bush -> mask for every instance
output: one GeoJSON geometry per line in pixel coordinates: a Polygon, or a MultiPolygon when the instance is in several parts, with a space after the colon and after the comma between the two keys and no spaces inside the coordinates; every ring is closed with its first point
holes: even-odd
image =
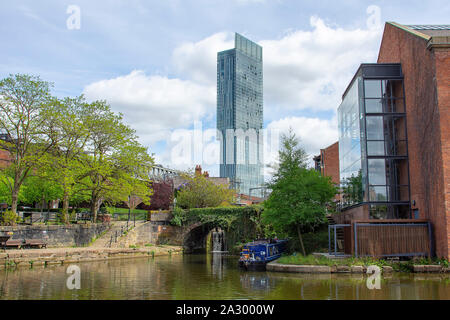
{"type": "Polygon", "coordinates": [[[189,209],[189,214],[192,215],[202,216],[209,215],[215,215],[219,216],[232,215],[249,214],[251,215],[258,211],[261,211],[262,207],[257,205],[252,206],[238,207],[221,207],[201,208],[197,208],[189,209]]]}
{"type": "Polygon", "coordinates": [[[2,225],[11,226],[15,225],[19,218],[17,214],[10,210],[7,210],[1,213],[1,221],[2,225]]]}
{"type": "MultiPolygon", "coordinates": [[[[305,233],[302,235],[303,241],[305,248],[306,254],[310,254],[316,252],[328,252],[328,230],[319,230],[314,232],[305,233]]],[[[291,238],[289,242],[288,251],[293,252],[301,251],[300,243],[298,238],[291,238]]]]}
{"type": "Polygon", "coordinates": [[[187,219],[187,215],[186,211],[178,207],[175,207],[173,211],[173,217],[171,221],[171,223],[172,225],[181,226],[185,223],[187,219]]]}

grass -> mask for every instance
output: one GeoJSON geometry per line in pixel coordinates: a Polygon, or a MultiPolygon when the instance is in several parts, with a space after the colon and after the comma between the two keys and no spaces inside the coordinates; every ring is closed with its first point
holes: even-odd
{"type": "Polygon", "coordinates": [[[333,260],[323,256],[317,256],[309,255],[305,256],[295,253],[292,255],[285,255],[278,259],[277,262],[282,264],[305,265],[313,265],[336,266],[363,266],[376,265],[380,267],[387,266],[391,266],[396,271],[408,272],[412,270],[413,265],[441,265],[444,267],[449,267],[449,261],[444,259],[436,259],[420,258],[412,259],[403,263],[399,263],[382,259],[377,259],[368,257],[366,258],[349,258],[333,260]]]}

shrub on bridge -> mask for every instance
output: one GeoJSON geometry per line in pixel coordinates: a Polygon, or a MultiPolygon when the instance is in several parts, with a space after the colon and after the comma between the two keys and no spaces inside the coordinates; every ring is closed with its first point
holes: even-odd
{"type": "Polygon", "coordinates": [[[254,206],[238,207],[222,207],[200,208],[185,210],[176,207],[173,212],[174,217],[171,221],[173,225],[186,226],[200,222],[203,224],[207,225],[220,227],[227,231],[227,240],[228,248],[232,248],[237,243],[244,243],[252,240],[256,238],[264,237],[264,228],[260,220],[260,215],[263,207],[255,205],[254,206]]]}

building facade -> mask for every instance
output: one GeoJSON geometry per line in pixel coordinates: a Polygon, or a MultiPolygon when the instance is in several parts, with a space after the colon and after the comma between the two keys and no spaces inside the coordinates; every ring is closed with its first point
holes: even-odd
{"type": "Polygon", "coordinates": [[[411,217],[409,197],[409,176],[406,119],[402,70],[400,64],[362,64],[353,79],[343,96],[342,102],[338,109],[339,135],[339,160],[341,184],[344,191],[342,201],[344,207],[364,204],[368,210],[369,218],[388,219],[407,219],[411,217]]]}
{"type": "MultiPolygon", "coordinates": [[[[251,189],[260,187],[264,184],[263,173],[263,141],[262,137],[263,115],[263,84],[262,47],[240,35],[235,33],[235,48],[217,53],[217,126],[220,143],[220,177],[229,178],[232,187],[240,193],[249,194],[251,189]]],[[[259,191],[255,189],[252,195],[257,195],[259,191]]]]}
{"type": "Polygon", "coordinates": [[[430,225],[431,248],[438,257],[450,258],[450,33],[450,26],[421,25],[407,26],[388,21],[385,27],[377,63],[361,65],[345,92],[338,110],[339,132],[339,162],[342,193],[341,210],[347,222],[361,220],[405,219],[409,221],[428,221],[430,225]]]}
{"type": "Polygon", "coordinates": [[[325,148],[320,150],[320,155],[314,157],[313,159],[315,163],[315,169],[320,172],[324,176],[329,176],[334,184],[338,186],[340,185],[339,159],[339,142],[336,142],[331,145],[325,148]]]}
{"type": "Polygon", "coordinates": [[[450,257],[450,25],[424,25],[406,26],[391,22],[386,24],[378,57],[378,63],[400,63],[404,74],[404,83],[408,136],[408,147],[409,151],[411,202],[412,214],[414,218],[430,219],[435,237],[435,248],[437,256],[450,257]]]}
{"type": "MultiPolygon", "coordinates": [[[[9,166],[11,162],[11,155],[9,151],[5,149],[1,148],[1,145],[0,147],[0,169],[5,168],[9,166]]],[[[0,140],[7,142],[10,141],[10,137],[6,134],[2,133],[0,133],[0,140]]]]}

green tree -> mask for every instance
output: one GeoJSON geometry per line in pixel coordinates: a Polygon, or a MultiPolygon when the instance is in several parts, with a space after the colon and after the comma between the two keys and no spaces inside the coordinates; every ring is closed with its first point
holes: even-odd
{"type": "Polygon", "coordinates": [[[9,139],[5,140],[0,140],[0,147],[9,151],[12,157],[11,164],[8,169],[13,183],[5,183],[11,194],[11,208],[14,214],[17,212],[18,197],[21,186],[33,168],[35,168],[41,157],[55,142],[48,129],[46,121],[42,111],[51,106],[50,89],[52,85],[48,82],[42,81],[39,77],[21,74],[16,74],[8,77],[0,81],[0,130],[6,133],[9,139]]]}
{"type": "Polygon", "coordinates": [[[38,176],[29,176],[22,185],[20,201],[28,204],[37,203],[41,203],[41,209],[48,201],[53,200],[60,199],[62,195],[62,190],[61,186],[51,181],[42,178],[38,176]]]}
{"type": "Polygon", "coordinates": [[[357,176],[352,175],[352,176],[347,178],[344,182],[342,191],[344,204],[345,203],[349,205],[357,203],[361,203],[363,200],[363,192],[362,177],[362,173],[360,169],[357,176]]]}
{"type": "MultiPolygon", "coordinates": [[[[14,182],[13,178],[10,176],[11,172],[6,168],[2,170],[0,170],[0,203],[5,203],[9,205],[13,204],[12,203],[11,192],[14,182]]],[[[23,193],[23,189],[22,187],[19,191],[18,196],[18,202],[22,202],[24,199],[23,193]]]]}
{"type": "Polygon", "coordinates": [[[78,178],[83,174],[83,168],[79,158],[84,152],[86,144],[89,138],[89,131],[82,121],[82,113],[86,103],[83,96],[73,98],[55,99],[53,103],[53,108],[46,110],[45,115],[46,121],[51,122],[54,129],[54,137],[57,143],[50,148],[47,153],[41,157],[38,173],[42,178],[52,182],[61,187],[62,191],[61,197],[63,204],[63,210],[62,215],[64,221],[68,221],[68,216],[69,200],[73,195],[78,178]]]}
{"type": "Polygon", "coordinates": [[[153,164],[153,158],[147,153],[147,149],[139,144],[135,131],[122,122],[122,115],[112,112],[109,105],[104,101],[96,101],[89,104],[85,104],[82,113],[81,118],[89,133],[89,137],[86,144],[85,151],[79,158],[83,171],[78,177],[80,186],[77,191],[90,193],[91,211],[94,215],[95,222],[99,207],[104,201],[112,203],[127,201],[130,195],[139,196],[145,203],[149,203],[151,192],[148,179],[148,170],[153,164]]]}
{"type": "Polygon", "coordinates": [[[226,204],[232,203],[235,194],[235,190],[230,189],[226,185],[216,184],[202,175],[185,174],[183,177],[185,182],[177,192],[176,197],[177,205],[182,208],[196,208],[215,207],[226,204]]]}
{"type": "Polygon", "coordinates": [[[313,227],[324,222],[326,211],[326,205],[333,198],[336,193],[336,189],[331,181],[331,178],[321,176],[319,172],[306,168],[306,152],[300,147],[300,143],[291,129],[288,135],[282,135],[282,148],[279,152],[279,160],[278,169],[274,176],[273,180],[268,186],[273,190],[269,197],[264,203],[264,209],[262,216],[265,223],[272,225],[275,230],[284,233],[298,236],[303,254],[306,255],[305,249],[303,243],[301,229],[307,227],[313,227]]]}

